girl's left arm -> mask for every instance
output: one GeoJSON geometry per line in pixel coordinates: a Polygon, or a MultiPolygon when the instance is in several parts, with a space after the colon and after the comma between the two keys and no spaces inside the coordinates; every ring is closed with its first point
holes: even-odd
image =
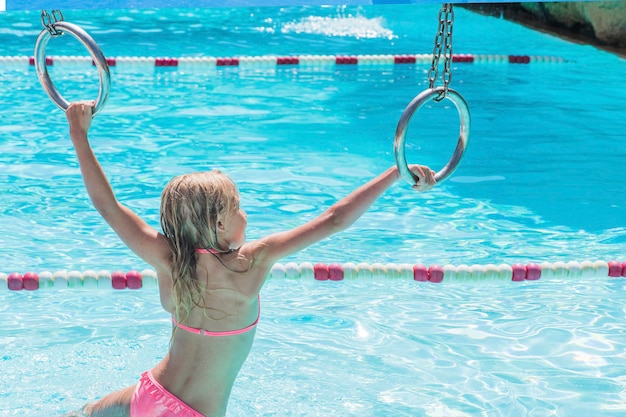
{"type": "MultiPolygon", "coordinates": [[[[291,230],[272,234],[258,241],[258,261],[269,265],[284,257],[301,250],[316,242],[328,237],[347,228],[363,215],[376,200],[381,195],[400,177],[396,166],[388,169],[334,204],[316,218],[291,230]]],[[[411,169],[419,179],[418,183],[413,188],[419,191],[427,191],[435,184],[434,172],[425,166],[413,165],[411,169]]]]}

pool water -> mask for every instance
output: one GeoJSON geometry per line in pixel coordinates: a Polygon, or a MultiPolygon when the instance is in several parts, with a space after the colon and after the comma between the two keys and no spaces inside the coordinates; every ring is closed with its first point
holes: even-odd
{"type": "MultiPolygon", "coordinates": [[[[488,416],[616,416],[625,413],[624,292],[622,280],[580,278],[517,284],[498,283],[429,285],[390,279],[319,283],[311,280],[271,279],[263,292],[264,308],[255,346],[233,391],[229,415],[488,416]]],[[[283,261],[453,264],[623,260],[626,247],[625,208],[622,183],[626,124],[623,114],[625,60],[590,47],[573,44],[500,20],[456,9],[454,53],[562,56],[561,64],[454,64],[452,86],[467,99],[473,119],[468,150],[454,176],[428,193],[418,194],[399,181],[352,228],[283,261]]],[[[221,168],[237,181],[249,219],[249,239],[299,224],[393,164],[393,135],[402,110],[427,84],[428,64],[388,67],[246,69],[226,67],[210,73],[173,69],[112,68],[111,99],[92,124],[91,142],[119,197],[157,228],[160,190],[172,176],[194,170],[221,168]]],[[[87,401],[134,382],[166,352],[170,327],[154,289],[133,292],[75,290],[0,293],[0,339],[6,347],[0,361],[0,415],[50,416],[77,408],[87,401]]],[[[0,179],[3,272],[146,268],[119,241],[93,210],[84,191],[62,113],[43,93],[32,67],[1,64],[0,69],[1,136],[0,179]]],[[[439,6],[346,7],[64,11],[66,20],[82,25],[98,42],[107,56],[216,56],[328,54],[431,53],[439,6]]],[[[454,149],[459,120],[449,103],[425,107],[412,122],[407,137],[407,158],[440,168],[454,149]]],[[[0,14],[0,56],[31,55],[40,29],[38,12],[0,14]]],[[[51,66],[49,74],[70,99],[91,98],[98,94],[94,69],[51,66]]],[[[49,43],[51,55],[84,54],[77,42],[61,38],[49,43]]]]}
{"type": "MultiPolygon", "coordinates": [[[[320,283],[309,280],[270,280],[262,293],[264,306],[253,349],[233,390],[228,415],[363,416],[620,416],[626,411],[624,392],[624,283],[620,280],[562,282],[552,281],[513,285],[495,284],[463,286],[456,284],[422,285],[407,281],[353,281],[320,283]]],[[[68,290],[54,292],[2,293],[0,339],[5,347],[0,358],[2,396],[0,416],[48,416],[78,408],[88,401],[135,382],[139,374],[160,360],[169,342],[170,318],[161,310],[155,289],[145,289],[139,292],[68,290]]]]}

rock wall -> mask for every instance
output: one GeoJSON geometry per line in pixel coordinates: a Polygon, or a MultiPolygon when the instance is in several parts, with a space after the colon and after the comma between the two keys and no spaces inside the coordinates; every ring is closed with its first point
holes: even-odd
{"type": "Polygon", "coordinates": [[[492,15],[498,15],[536,29],[544,30],[570,39],[595,45],[626,56],[626,1],[582,1],[578,2],[521,3],[485,4],[470,4],[462,6],[471,10],[492,15]]]}

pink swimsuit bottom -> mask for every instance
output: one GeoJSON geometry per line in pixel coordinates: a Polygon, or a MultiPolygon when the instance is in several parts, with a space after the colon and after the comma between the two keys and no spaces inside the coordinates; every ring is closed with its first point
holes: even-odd
{"type": "Polygon", "coordinates": [[[130,406],[130,417],[204,417],[203,415],[190,407],[177,397],[168,391],[156,381],[149,371],[142,373],[140,381],[133,395],[130,406]]]}

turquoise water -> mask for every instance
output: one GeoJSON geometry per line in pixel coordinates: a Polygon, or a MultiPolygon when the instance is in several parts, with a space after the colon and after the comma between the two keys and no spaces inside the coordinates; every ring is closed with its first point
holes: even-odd
{"type": "MultiPolygon", "coordinates": [[[[575,45],[499,20],[456,10],[455,49],[457,53],[561,56],[569,62],[561,65],[455,64],[452,84],[468,101],[472,115],[472,130],[467,154],[453,178],[429,194],[415,195],[402,183],[390,190],[354,228],[291,259],[297,261],[349,262],[498,263],[622,259],[626,242],[624,223],[626,213],[621,182],[624,151],[623,131],[624,60],[588,47],[575,45]]],[[[222,168],[237,180],[251,218],[249,238],[258,237],[279,225],[294,226],[392,164],[392,141],[399,115],[411,99],[426,87],[426,65],[373,69],[246,71],[225,68],[212,75],[164,69],[144,72],[114,68],[111,100],[93,124],[93,144],[120,197],[158,226],[158,196],[170,176],[191,170],[222,168]]],[[[237,9],[65,12],[66,18],[88,28],[108,56],[231,56],[275,54],[342,54],[431,52],[438,7],[386,7],[353,8],[237,9]]],[[[5,235],[4,271],[101,268],[142,268],[135,257],[125,252],[87,202],[68,139],[64,118],[38,85],[33,68],[5,66],[0,83],[5,116],[0,193],[8,195],[0,219],[5,235]]],[[[408,160],[442,167],[451,153],[459,127],[455,112],[438,106],[421,111],[409,127],[408,160]]],[[[0,43],[1,55],[30,55],[40,29],[38,13],[6,14],[2,18],[9,21],[0,43]]],[[[68,98],[95,98],[96,74],[51,67],[50,72],[58,86],[77,89],[68,98]]],[[[48,47],[49,54],[70,55],[84,52],[78,41],[55,39],[48,47]]]]}
{"type": "MultiPolygon", "coordinates": [[[[528,285],[495,284],[464,286],[452,284],[424,285],[403,281],[321,283],[307,280],[271,280],[262,291],[264,306],[253,349],[233,390],[228,416],[456,416],[621,416],[626,411],[624,393],[624,284],[622,280],[560,282],[546,281],[528,285]]],[[[136,382],[138,375],[161,359],[169,342],[170,322],[158,303],[156,289],[131,292],[68,290],[62,292],[2,293],[0,339],[4,347],[0,360],[0,415],[46,417],[77,408],[85,402],[136,382]]]]}
{"type": "MultiPolygon", "coordinates": [[[[397,281],[322,283],[273,279],[263,291],[264,309],[254,350],[234,390],[229,415],[488,416],[497,415],[616,416],[624,413],[624,283],[607,279],[554,280],[513,286],[501,283],[428,285],[397,281]]],[[[576,45],[499,20],[456,9],[454,46],[456,53],[563,56],[566,64],[454,64],[452,86],[467,99],[473,116],[470,146],[455,175],[428,194],[414,194],[404,182],[390,189],[353,228],[284,261],[471,264],[623,259],[626,247],[625,208],[622,183],[626,124],[623,114],[625,61],[590,47],[576,45]]],[[[119,197],[157,228],[159,195],[164,183],[178,173],[217,167],[229,173],[239,185],[249,218],[249,239],[301,223],[393,163],[392,143],[397,121],[408,102],[427,86],[425,64],[399,67],[255,70],[227,68],[207,74],[174,69],[113,68],[111,98],[92,126],[91,141],[119,197]]],[[[0,360],[0,415],[48,416],[74,409],[87,401],[131,383],[164,354],[170,326],[152,289],[136,293],[76,290],[30,293],[2,293],[0,339],[6,348],[0,360]]],[[[0,64],[0,124],[1,272],[86,269],[144,269],[144,265],[120,243],[88,203],[68,137],[63,115],[43,93],[32,67],[0,64]]],[[[86,28],[108,56],[217,56],[330,54],[431,53],[438,6],[352,7],[113,11],[66,11],[65,18],[86,28]]],[[[438,167],[444,164],[456,141],[458,122],[454,110],[434,105],[421,111],[412,123],[407,140],[408,159],[438,167]]],[[[40,29],[38,12],[0,14],[0,56],[31,55],[40,29]]],[[[94,70],[50,67],[52,77],[71,99],[96,96],[94,70]]],[[[55,39],[48,47],[51,55],[83,54],[79,44],[55,39]]]]}

